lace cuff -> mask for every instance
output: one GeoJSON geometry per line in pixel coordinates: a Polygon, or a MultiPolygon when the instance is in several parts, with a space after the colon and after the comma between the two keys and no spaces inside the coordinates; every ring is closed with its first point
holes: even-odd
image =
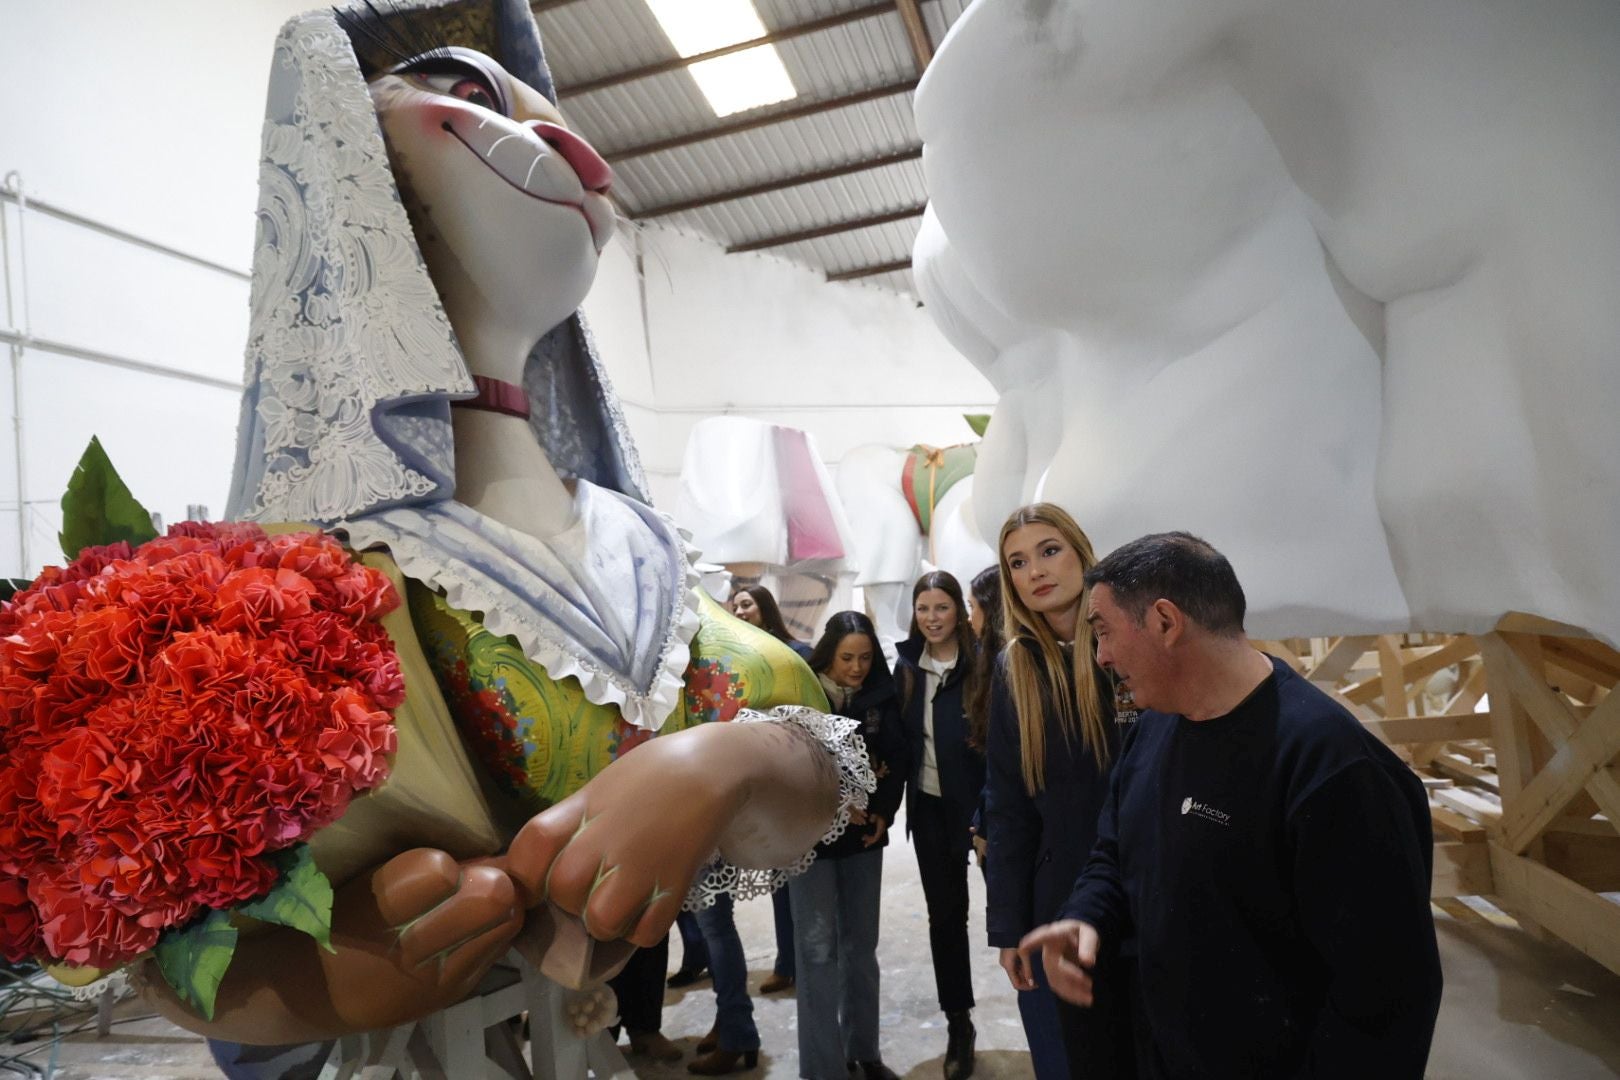
{"type": "MultiPolygon", "coordinates": [[[[800,706],[780,706],[767,713],[743,709],[731,723],[768,722],[781,723],[834,758],[838,774],[838,805],[832,820],[820,843],[829,843],[841,836],[849,824],[852,809],[864,809],[877,784],[863,739],[857,734],[858,721],[800,706]]],[[[816,856],[813,848],[788,867],[765,869],[738,867],[717,855],[694,881],[683,903],[683,910],[693,912],[710,907],[720,893],[728,893],[738,902],[771,893],[810,866],[816,856]]]]}

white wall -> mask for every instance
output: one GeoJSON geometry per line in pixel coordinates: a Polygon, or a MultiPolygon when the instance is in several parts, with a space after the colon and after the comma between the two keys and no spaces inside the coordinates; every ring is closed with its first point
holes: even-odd
{"type": "MultiPolygon", "coordinates": [[[[997,397],[987,381],[947,343],[914,299],[858,283],[827,284],[820,273],[766,254],[727,255],[715,243],[676,230],[647,226],[636,237],[643,269],[645,328],[654,361],[648,371],[637,367],[649,353],[625,345],[633,360],[602,350],[635,428],[641,414],[640,447],[655,502],[668,511],[675,507],[678,475],[690,428],[705,416],[730,413],[800,428],[813,434],[824,460],[832,467],[852,447],[872,443],[949,445],[974,439],[961,414],[989,411],[997,397]]],[[[596,327],[603,322],[591,309],[610,291],[629,286],[633,278],[600,277],[586,308],[596,327]]],[[[616,299],[613,308],[629,317],[630,302],[616,299]]]]}
{"type": "MultiPolygon", "coordinates": [[[[648,469],[654,501],[673,510],[687,431],[702,416],[729,411],[811,430],[830,463],[862,442],[960,442],[972,437],[959,413],[986,410],[995,398],[987,383],[949,347],[913,300],[859,284],[826,285],[819,274],[766,255],[726,256],[712,243],[668,229],[646,228],[611,245],[585,309],[648,469]]],[[[15,170],[28,194],[103,224],[242,271],[250,261],[264,90],[276,28],[314,0],[181,0],[119,5],[100,0],[0,0],[0,177],[15,170]]],[[[248,283],[237,277],[30,211],[24,221],[28,318],[24,321],[17,207],[0,202],[10,263],[11,317],[0,286],[0,327],[177,371],[191,379],[128,370],[38,349],[23,349],[19,367],[30,572],[56,556],[60,493],[84,444],[97,433],[138,498],[172,522],[196,502],[221,515],[230,474],[247,318],[248,283]]],[[[0,576],[20,573],[10,350],[0,344],[0,576]]]]}
{"type": "MultiPolygon", "coordinates": [[[[117,5],[103,0],[0,0],[0,176],[15,172],[25,193],[90,219],[239,270],[247,269],[252,245],[259,135],[272,41],[279,24],[308,0],[264,0],[226,5],[206,0],[117,5]]],[[[248,285],[243,278],[130,244],[99,231],[0,202],[8,258],[0,285],[0,327],[201,377],[202,381],[137,372],[40,349],[0,350],[0,424],[0,575],[22,570],[17,518],[19,454],[12,432],[14,374],[21,386],[23,484],[28,502],[28,571],[57,556],[58,497],[89,436],[98,434],[139,499],[173,522],[194,502],[223,513],[236,425],[237,395],[247,323],[248,285]]]]}

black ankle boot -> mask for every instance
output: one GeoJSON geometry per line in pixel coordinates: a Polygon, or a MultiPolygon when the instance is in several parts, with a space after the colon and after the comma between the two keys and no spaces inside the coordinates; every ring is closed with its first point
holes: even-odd
{"type": "Polygon", "coordinates": [[[944,1080],[966,1080],[974,1074],[976,1030],[971,1020],[971,1013],[967,1010],[947,1013],[948,1029],[948,1041],[943,1066],[944,1080]]]}

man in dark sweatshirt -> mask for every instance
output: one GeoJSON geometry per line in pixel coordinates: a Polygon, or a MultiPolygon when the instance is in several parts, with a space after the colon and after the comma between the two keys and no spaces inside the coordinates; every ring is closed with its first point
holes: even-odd
{"type": "Polygon", "coordinates": [[[1429,900],[1433,842],[1425,792],[1416,776],[1342,707],[1283,664],[1252,648],[1243,632],[1244,594],[1228,561],[1206,542],[1182,532],[1144,537],[1116,550],[1086,575],[1098,659],[1129,689],[1143,714],[1125,744],[1099,823],[1098,840],[1058,921],[1032,931],[1019,946],[1026,956],[1039,948],[1053,991],[1080,1005],[1091,1002],[1090,975],[1099,940],[1134,932],[1139,954],[1143,1076],[1168,1078],[1422,1078],[1440,1001],[1441,973],[1429,900]]]}

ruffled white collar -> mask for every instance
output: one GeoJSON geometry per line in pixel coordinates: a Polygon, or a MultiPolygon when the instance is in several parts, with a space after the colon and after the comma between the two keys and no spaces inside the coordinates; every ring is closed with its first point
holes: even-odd
{"type": "Polygon", "coordinates": [[[618,706],[627,722],[644,729],[658,731],[679,703],[691,642],[699,626],[695,555],[671,521],[642,503],[581,480],[575,490],[576,525],[546,542],[510,528],[454,500],[369,514],[337,526],[356,550],[386,546],[404,573],[439,590],[456,609],[479,612],[488,631],[514,637],[527,655],[554,679],[577,677],[591,703],[618,706]]]}

